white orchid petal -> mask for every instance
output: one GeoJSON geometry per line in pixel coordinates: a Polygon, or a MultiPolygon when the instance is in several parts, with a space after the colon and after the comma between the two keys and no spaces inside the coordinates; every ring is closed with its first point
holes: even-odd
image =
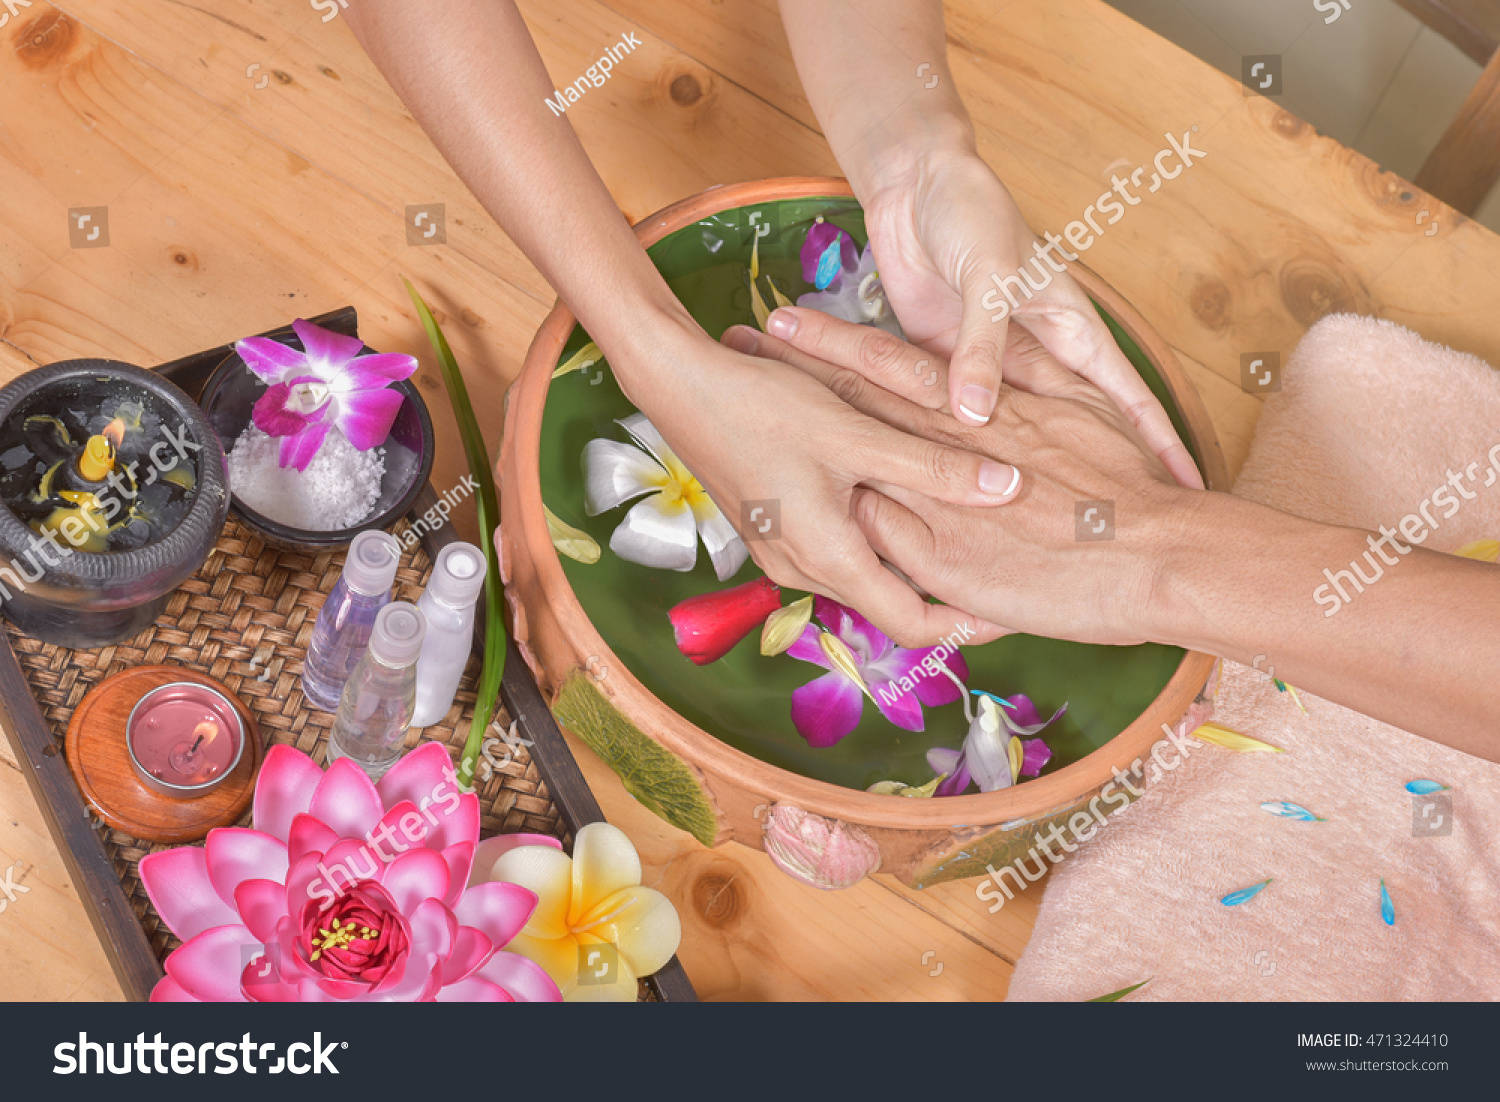
{"type": "Polygon", "coordinates": [[[679,462],[675,454],[660,433],[644,414],[637,412],[617,421],[637,443],[655,458],[664,467],[670,470],[674,462],[679,462]]]}
{"type": "Polygon", "coordinates": [[[682,502],[668,505],[663,494],[655,494],[633,506],[611,536],[610,548],[622,558],[645,566],[682,571],[691,570],[696,563],[698,535],[692,511],[682,502]]]}
{"type": "Polygon", "coordinates": [[[1005,713],[1001,711],[1001,717],[1006,728],[1011,734],[1022,737],[1033,737],[1049,724],[1050,720],[1028,725],[1016,723],[1005,713]]]}
{"type": "Polygon", "coordinates": [[[1008,750],[1008,745],[1012,736],[1002,723],[999,709],[993,700],[987,697],[979,697],[978,713],[970,728],[964,744],[965,761],[981,792],[988,792],[1011,786],[1013,782],[1008,750]]]}
{"type": "Polygon", "coordinates": [[[591,516],[604,512],[641,495],[662,488],[667,472],[649,455],[634,446],[621,442],[601,438],[589,441],[583,450],[583,465],[585,481],[585,510],[591,516]]]}
{"type": "MultiPolygon", "coordinates": [[[[749,556],[746,545],[721,511],[714,507],[711,514],[698,520],[697,529],[712,560],[718,581],[725,581],[734,576],[749,556]]],[[[708,512],[708,510],[695,510],[695,512],[708,512]]]]}

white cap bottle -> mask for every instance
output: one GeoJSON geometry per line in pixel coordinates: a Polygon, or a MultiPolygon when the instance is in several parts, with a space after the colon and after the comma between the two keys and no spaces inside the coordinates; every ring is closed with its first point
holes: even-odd
{"type": "Polygon", "coordinates": [[[485,585],[486,563],[481,549],[465,542],[449,543],[438,555],[431,578],[418,603],[426,621],[427,629],[417,665],[416,706],[411,725],[424,727],[441,721],[449,711],[473,647],[474,606],[485,585]]]}

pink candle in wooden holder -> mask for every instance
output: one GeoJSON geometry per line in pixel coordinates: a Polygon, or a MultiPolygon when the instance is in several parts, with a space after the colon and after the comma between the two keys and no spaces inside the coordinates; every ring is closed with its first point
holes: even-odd
{"type": "Polygon", "coordinates": [[[176,681],[147,692],[133,708],[126,725],[126,740],[131,762],[142,783],[159,794],[178,799],[191,799],[204,796],[235,771],[245,748],[245,730],[238,711],[224,695],[204,685],[176,681]]]}

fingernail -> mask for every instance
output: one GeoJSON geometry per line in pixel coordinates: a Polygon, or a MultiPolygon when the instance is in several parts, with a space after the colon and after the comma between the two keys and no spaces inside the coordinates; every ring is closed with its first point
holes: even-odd
{"type": "Polygon", "coordinates": [[[984,387],[970,384],[962,388],[959,395],[959,412],[975,425],[983,425],[987,423],[994,408],[996,399],[994,392],[984,387]]]}
{"type": "Polygon", "coordinates": [[[770,314],[767,323],[767,332],[783,340],[790,340],[796,332],[798,323],[795,316],[785,309],[779,308],[770,314]]]}
{"type": "Polygon", "coordinates": [[[758,347],[758,336],[755,331],[747,326],[735,326],[725,332],[721,341],[728,347],[745,355],[754,355],[758,347]]]}
{"type": "Polygon", "coordinates": [[[1019,482],[1020,476],[1019,468],[990,461],[986,461],[981,464],[978,479],[980,488],[984,493],[994,496],[1006,496],[1014,490],[1019,482]]]}

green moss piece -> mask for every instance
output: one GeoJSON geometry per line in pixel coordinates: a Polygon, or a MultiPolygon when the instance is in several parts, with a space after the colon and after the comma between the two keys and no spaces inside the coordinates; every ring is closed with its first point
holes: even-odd
{"type": "Polygon", "coordinates": [[[567,675],[552,707],[558,721],[576,734],[618,774],[630,795],[670,824],[689,833],[706,846],[711,846],[719,830],[711,799],[687,764],[643,733],[599,692],[589,675],[576,668],[567,675]]]}

